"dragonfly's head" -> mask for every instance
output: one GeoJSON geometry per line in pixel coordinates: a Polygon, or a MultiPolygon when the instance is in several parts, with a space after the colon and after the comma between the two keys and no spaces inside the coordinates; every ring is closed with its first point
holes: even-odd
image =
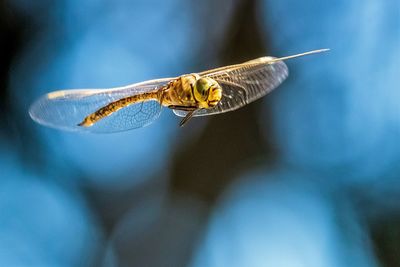
{"type": "Polygon", "coordinates": [[[210,78],[206,77],[203,77],[196,80],[194,87],[194,96],[195,98],[198,102],[200,107],[203,108],[210,108],[215,106],[218,104],[222,97],[222,89],[220,85],[214,80],[210,78]]]}

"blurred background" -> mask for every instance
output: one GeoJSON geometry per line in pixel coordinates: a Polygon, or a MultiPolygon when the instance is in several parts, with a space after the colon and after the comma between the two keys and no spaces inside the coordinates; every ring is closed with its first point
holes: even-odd
{"type": "Polygon", "coordinates": [[[400,266],[400,51],[400,2],[391,0],[337,1],[208,0],[200,1],[174,0],[57,0],[0,0],[0,266],[190,266],[256,266],[400,266]],[[30,119],[27,111],[31,102],[44,93],[58,89],[115,87],[154,78],[175,76],[248,60],[265,55],[284,56],[321,48],[330,48],[331,52],[287,61],[291,75],[278,89],[268,96],[237,111],[210,117],[195,118],[184,128],[178,128],[179,119],[168,110],[153,124],[145,128],[110,135],[96,135],[62,132],[37,125],[30,119]]]}

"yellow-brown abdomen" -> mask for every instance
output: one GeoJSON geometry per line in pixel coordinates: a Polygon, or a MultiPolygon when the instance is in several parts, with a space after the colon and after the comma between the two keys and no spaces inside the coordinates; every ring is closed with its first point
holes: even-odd
{"type": "Polygon", "coordinates": [[[78,124],[78,126],[89,127],[98,121],[108,116],[122,108],[126,107],[132,104],[138,103],[150,100],[158,100],[158,91],[153,91],[155,92],[150,92],[131,96],[120,99],[109,104],[99,109],[93,113],[84,118],[82,122],[78,124]]]}

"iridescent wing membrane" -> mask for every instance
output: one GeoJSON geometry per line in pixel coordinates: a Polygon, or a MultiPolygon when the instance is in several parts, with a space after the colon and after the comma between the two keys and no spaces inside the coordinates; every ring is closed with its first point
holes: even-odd
{"type": "Polygon", "coordinates": [[[47,94],[36,101],[31,107],[29,111],[32,118],[41,124],[54,128],[72,131],[83,131],[104,133],[117,132],[142,127],[147,125],[154,121],[159,116],[161,109],[161,105],[156,101],[148,101],[130,105],[122,109],[99,121],[90,127],[82,127],[78,125],[85,117],[110,103],[125,97],[152,91],[157,90],[169,82],[172,78],[153,80],[117,88],[105,89],[83,89],[58,91],[47,94]]]}
{"type": "MultiPolygon", "coordinates": [[[[240,64],[223,67],[199,73],[200,76],[205,77],[209,77],[217,81],[222,86],[223,95],[221,100],[216,107],[209,109],[204,109],[196,111],[194,116],[202,116],[209,115],[231,111],[239,108],[269,93],[284,81],[288,75],[288,69],[285,63],[273,57],[263,57],[240,64]]],[[[187,112],[179,110],[174,110],[174,113],[179,116],[186,116],[187,112]]]]}

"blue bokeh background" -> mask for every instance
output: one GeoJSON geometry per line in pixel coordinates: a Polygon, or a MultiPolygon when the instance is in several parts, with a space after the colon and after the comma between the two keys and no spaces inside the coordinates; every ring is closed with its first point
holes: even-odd
{"type": "Polygon", "coordinates": [[[318,0],[295,1],[247,0],[190,1],[182,0],[115,0],[57,0],[4,0],[0,5],[0,34],[3,59],[1,71],[0,127],[0,266],[275,266],[400,266],[400,255],[396,252],[400,244],[400,55],[400,2],[388,0],[344,1],[329,2],[318,0]],[[332,50],[328,53],[287,61],[291,74],[283,85],[267,97],[238,111],[208,118],[195,119],[183,129],[177,127],[179,120],[167,109],[154,124],[145,128],[109,135],[93,135],[62,132],[36,125],[28,116],[27,109],[34,99],[47,92],[58,89],[115,87],[154,78],[169,77],[242,61],[265,55],[284,56],[326,47],[332,50]]]}

